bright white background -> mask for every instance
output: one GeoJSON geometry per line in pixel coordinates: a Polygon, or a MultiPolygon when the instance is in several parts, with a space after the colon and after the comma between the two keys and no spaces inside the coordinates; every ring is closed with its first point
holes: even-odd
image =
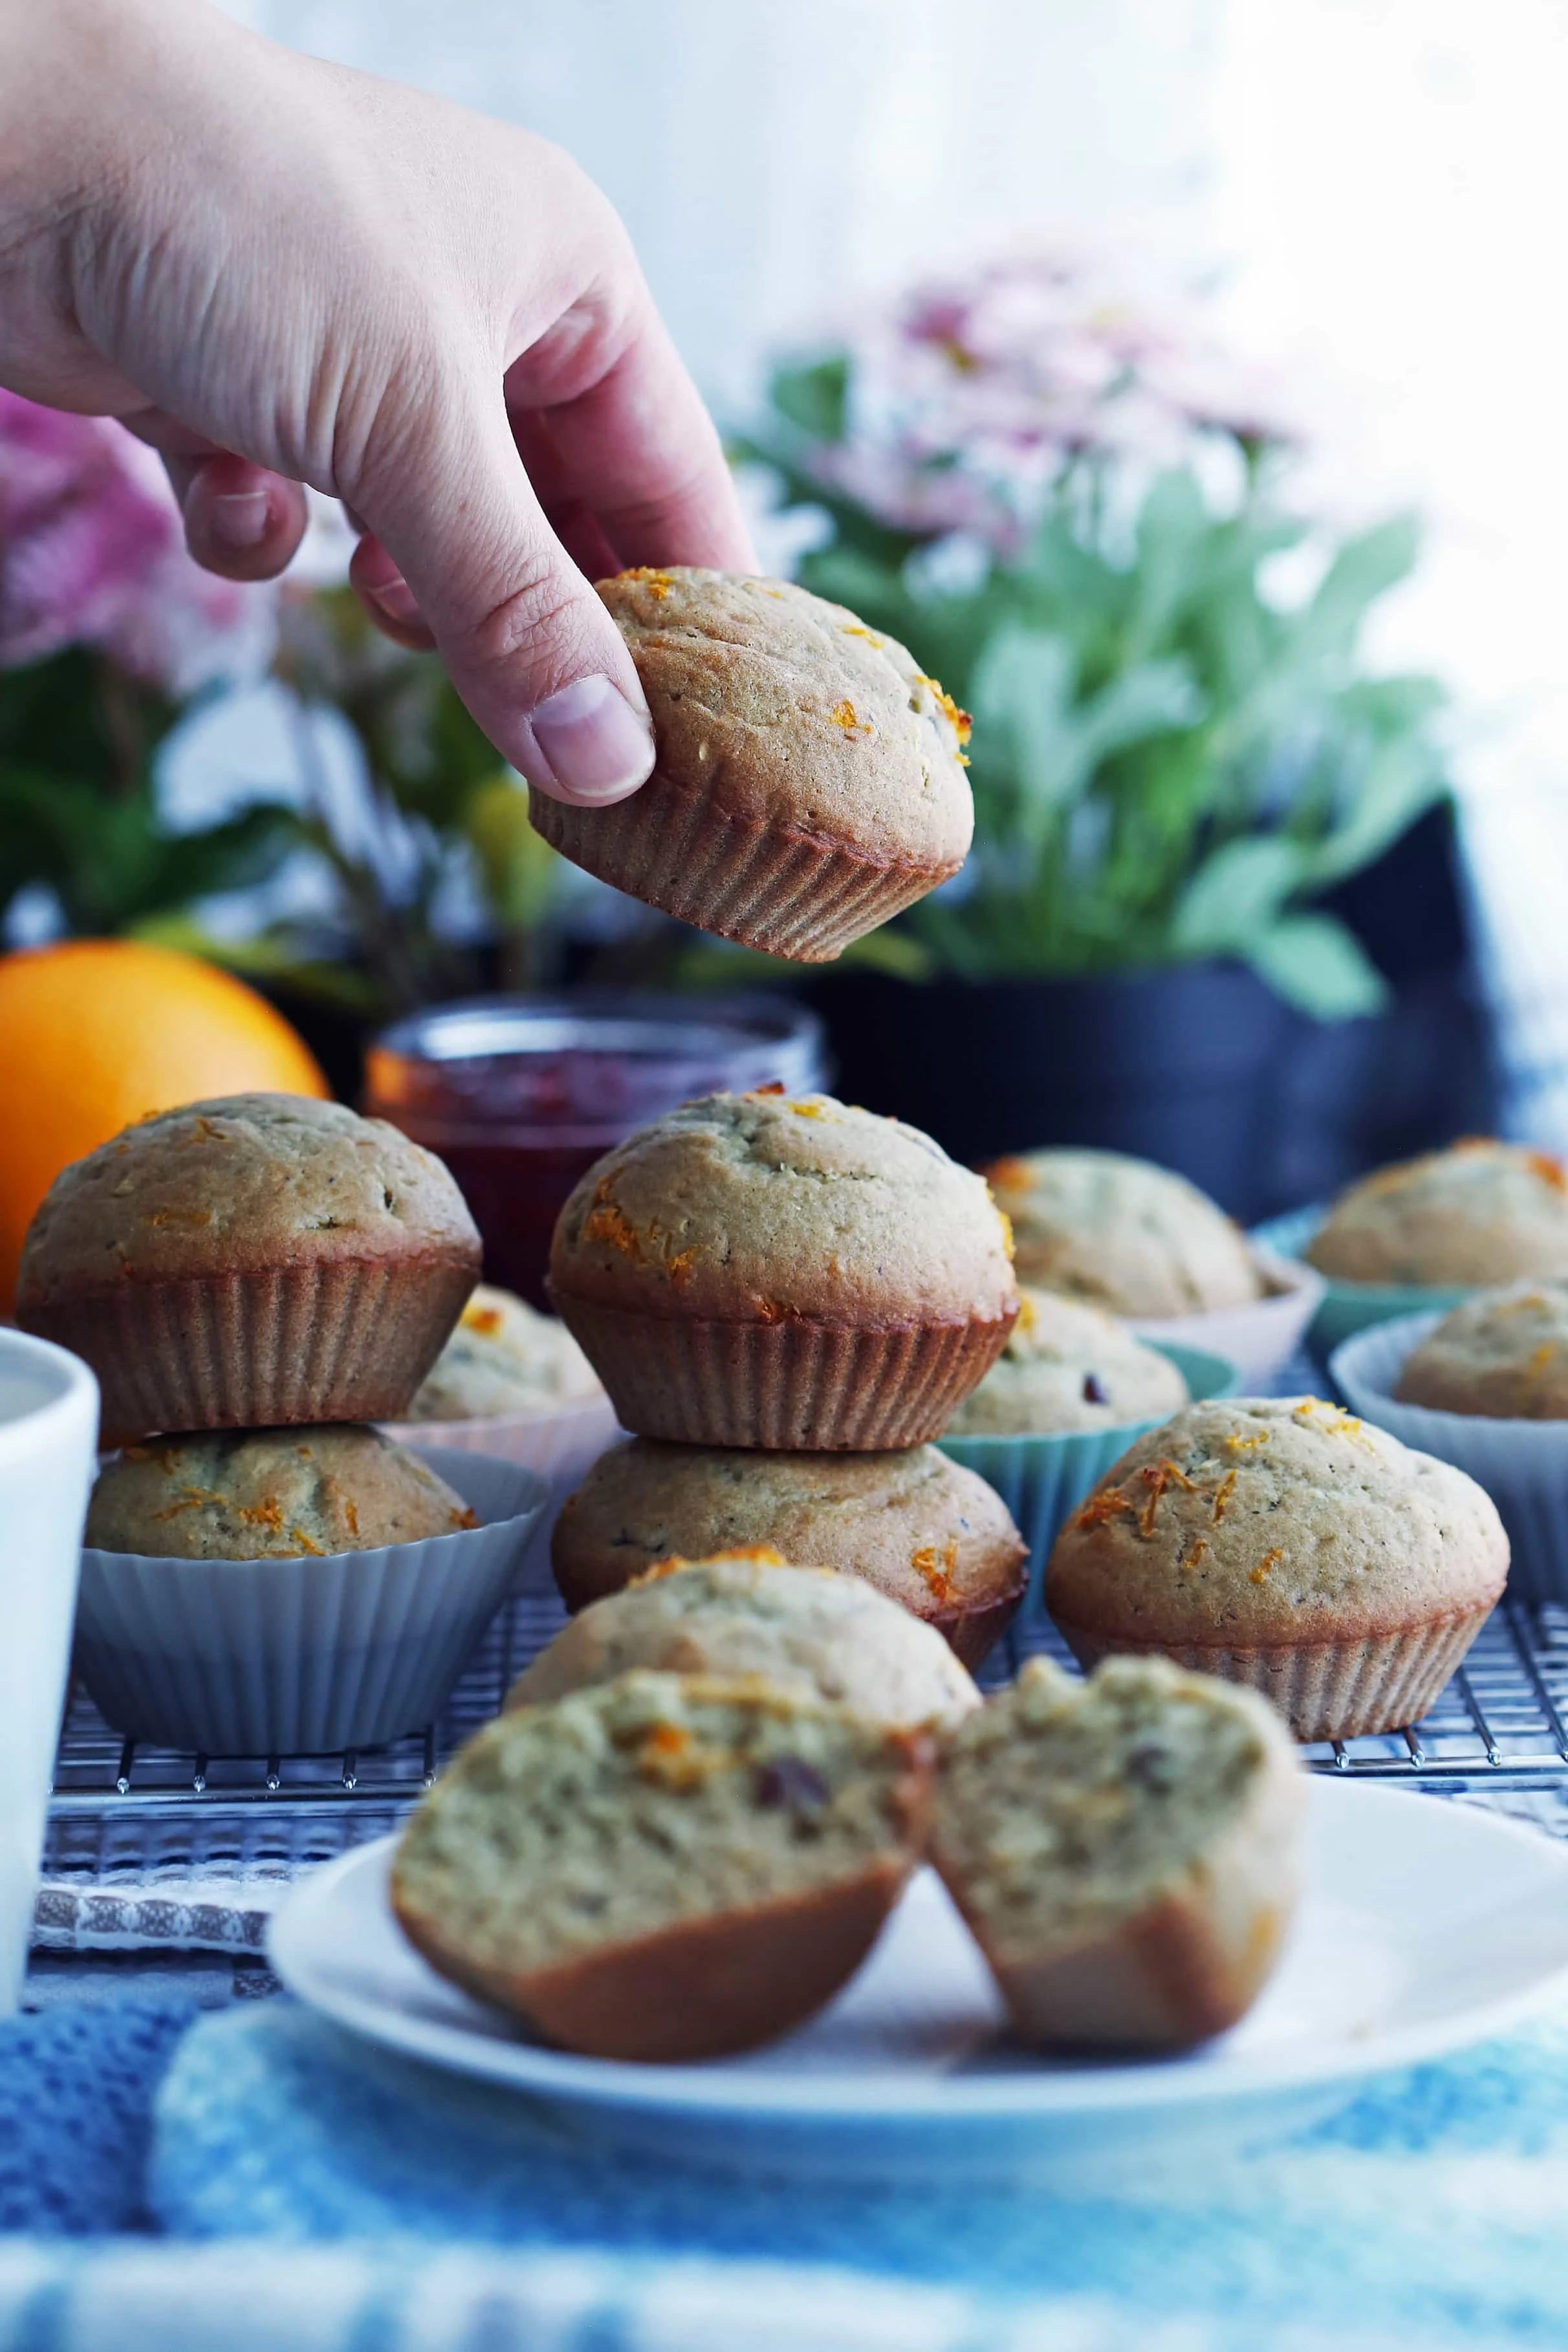
{"type": "MultiPolygon", "coordinates": [[[[531,123],[568,144],[621,206],[681,345],[710,395],[731,411],[754,389],[761,352],[931,262],[958,259],[1029,232],[1088,231],[1135,253],[1143,268],[1220,280],[1222,307],[1244,348],[1289,363],[1326,435],[1325,489],[1351,509],[1415,502],[1431,520],[1421,582],[1388,617],[1380,651],[1440,669],[1459,694],[1456,764],[1508,992],[1524,1024],[1568,999],[1568,698],[1563,691],[1568,484],[1563,253],[1568,228],[1568,6],[1556,0],[232,0],[237,13],[275,36],[531,123]]],[[[1525,1113],[1568,1139],[1568,1096],[1525,1113]]]]}

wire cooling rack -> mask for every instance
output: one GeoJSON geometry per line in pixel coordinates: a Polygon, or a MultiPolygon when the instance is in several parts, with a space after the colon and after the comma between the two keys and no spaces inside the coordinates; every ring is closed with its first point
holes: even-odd
{"type": "MultiPolygon", "coordinates": [[[[564,1620],[554,1594],[530,1591],[517,1596],[495,1622],[439,1722],[423,1733],[366,1754],[212,1759],[123,1740],[107,1726],[80,1688],[73,1689],[57,1767],[47,1866],[81,1871],[113,1847],[134,1850],[157,1823],[197,1829],[205,1865],[217,1868],[229,1850],[252,1855],[272,1844],[290,1866],[328,1856],[390,1829],[456,1747],[498,1709],[513,1676],[564,1620]]],[[[1432,1712],[1418,1724],[1392,1735],[1318,1745],[1305,1751],[1314,1769],[1352,1777],[1424,1786],[1444,1793],[1558,1788],[1568,1798],[1568,1608],[1505,1602],[1494,1614],[1432,1712]]],[[[1036,1617],[1015,1627],[981,1677],[989,1685],[1008,1678],[1030,1652],[1041,1651],[1071,1664],[1048,1622],[1036,1617]]]]}

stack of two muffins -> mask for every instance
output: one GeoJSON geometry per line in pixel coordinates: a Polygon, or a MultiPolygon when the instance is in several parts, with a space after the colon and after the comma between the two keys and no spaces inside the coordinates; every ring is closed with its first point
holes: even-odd
{"type": "Polygon", "coordinates": [[[427,1722],[510,1581],[520,1541],[543,1508],[542,1482],[510,1465],[422,1460],[368,1424],[404,1414],[460,1314],[479,1269],[479,1240],[456,1183],[441,1162],[387,1125],[304,1097],[253,1094],[204,1102],[141,1121],[61,1173],[35,1217],[22,1257],[18,1321],[84,1357],[101,1384],[103,1442],[125,1449],[102,1472],[89,1510],[76,1655],[83,1678],[110,1721],[124,1731],[209,1753],[277,1753],[373,1744],[427,1722]]]}
{"type": "Polygon", "coordinates": [[[964,1664],[977,1666],[1016,1611],[1024,1590],[1025,1544],[995,1492],[931,1444],[997,1358],[1018,1313],[1006,1224],[983,1183],[916,1130],[816,1094],[797,1099],[769,1090],[695,1101],[642,1129],[588,1171],[563,1212],[553,1241],[551,1281],[556,1305],[636,1438],[604,1455],[557,1521],[552,1553],[563,1596],[573,1610],[619,1588],[662,1559],[770,1546],[794,1564],[858,1573],[942,1633],[964,1664]]]}

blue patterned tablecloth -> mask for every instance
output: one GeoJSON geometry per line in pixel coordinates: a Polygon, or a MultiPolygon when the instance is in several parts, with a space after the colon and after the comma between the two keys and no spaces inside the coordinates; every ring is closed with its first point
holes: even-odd
{"type": "Polygon", "coordinates": [[[1334,2117],[1273,2147],[1203,2161],[1181,2175],[1092,2196],[963,2181],[900,2189],[742,2178],[600,2153],[538,2123],[523,2105],[376,2057],[281,1999],[201,2013],[177,2000],[76,2004],[0,2028],[0,2224],[19,2235],[0,2239],[0,2352],[1311,2352],[1568,2345],[1568,2014],[1446,2063],[1382,2079],[1334,2117]]]}

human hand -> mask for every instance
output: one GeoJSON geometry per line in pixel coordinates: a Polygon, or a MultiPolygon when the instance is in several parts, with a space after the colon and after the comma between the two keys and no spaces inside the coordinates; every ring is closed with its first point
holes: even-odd
{"type": "Polygon", "coordinates": [[[607,804],[637,788],[654,762],[650,719],[632,661],[588,579],[642,562],[755,568],[716,433],[653,305],[622,225],[605,199],[563,153],[542,139],[416,92],[267,44],[196,0],[0,0],[0,383],[45,404],[116,415],[164,455],[197,561],[235,580],[275,577],[300,545],[308,485],[342,499],[362,532],[350,575],[374,618],[401,644],[437,646],[478,723],[532,784],[566,801],[607,804]]]}

